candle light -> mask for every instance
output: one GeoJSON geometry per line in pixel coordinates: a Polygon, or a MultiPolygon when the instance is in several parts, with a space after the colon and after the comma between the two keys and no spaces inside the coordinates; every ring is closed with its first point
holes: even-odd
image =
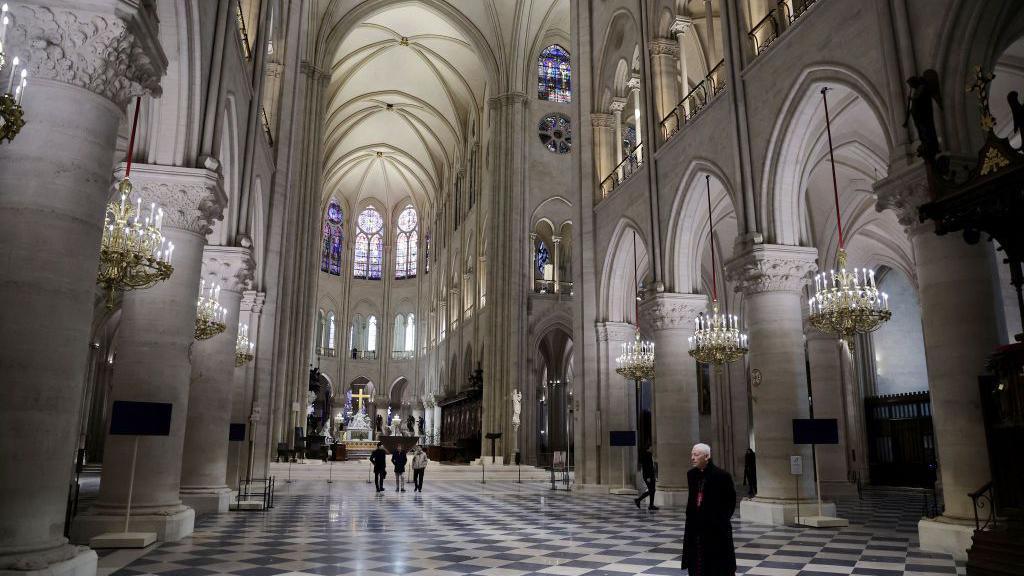
{"type": "Polygon", "coordinates": [[[9,78],[5,93],[11,93],[14,85],[14,81],[17,75],[16,73],[19,65],[19,57],[14,57],[12,61],[10,75],[9,73],[9,78]]]}
{"type": "Polygon", "coordinates": [[[7,28],[10,21],[7,14],[9,10],[8,4],[4,3],[0,8],[0,16],[2,16],[2,25],[0,25],[0,45],[4,42],[6,38],[7,28]]]}

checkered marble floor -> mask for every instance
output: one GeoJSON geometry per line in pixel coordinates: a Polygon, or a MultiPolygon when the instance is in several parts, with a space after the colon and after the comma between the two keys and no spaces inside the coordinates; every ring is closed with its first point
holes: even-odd
{"type": "MultiPolygon", "coordinates": [[[[388,491],[378,495],[364,482],[299,482],[283,486],[274,509],[267,512],[237,512],[200,518],[193,535],[181,541],[159,545],[113,573],[119,576],[150,574],[165,576],[227,574],[247,576],[364,574],[481,575],[497,576],[544,575],[622,576],[626,574],[682,575],[679,565],[684,517],[682,511],[638,511],[628,497],[599,494],[552,492],[543,484],[451,482],[431,485],[428,480],[424,493],[388,491]]],[[[840,515],[851,519],[850,528],[830,529],[775,527],[734,520],[739,574],[772,576],[858,574],[880,576],[903,574],[937,575],[966,573],[950,556],[922,552],[917,546],[916,523],[922,507],[915,497],[867,493],[864,498],[839,501],[840,515]]],[[[100,560],[102,568],[114,559],[108,555],[100,560]]]]}

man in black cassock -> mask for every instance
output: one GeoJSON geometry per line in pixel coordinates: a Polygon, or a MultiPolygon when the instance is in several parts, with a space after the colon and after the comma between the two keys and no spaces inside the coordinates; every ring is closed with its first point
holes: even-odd
{"type": "Polygon", "coordinates": [[[710,447],[705,444],[698,444],[693,447],[690,460],[694,467],[687,472],[689,493],[686,513],[682,565],[682,569],[688,569],[691,576],[734,576],[736,569],[735,551],[733,546],[731,517],[735,509],[736,497],[734,485],[730,474],[714,465],[710,460],[710,447]]]}
{"type": "Polygon", "coordinates": [[[383,442],[378,442],[376,449],[372,451],[369,460],[373,464],[376,492],[384,492],[384,480],[386,476],[387,458],[387,453],[383,446],[383,442]]]}

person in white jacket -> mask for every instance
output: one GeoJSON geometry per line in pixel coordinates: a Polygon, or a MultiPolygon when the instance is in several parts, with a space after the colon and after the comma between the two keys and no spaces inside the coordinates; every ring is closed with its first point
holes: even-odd
{"type": "Polygon", "coordinates": [[[423,451],[421,446],[417,445],[414,448],[412,460],[414,491],[422,492],[423,481],[425,469],[429,460],[425,452],[423,451]]]}

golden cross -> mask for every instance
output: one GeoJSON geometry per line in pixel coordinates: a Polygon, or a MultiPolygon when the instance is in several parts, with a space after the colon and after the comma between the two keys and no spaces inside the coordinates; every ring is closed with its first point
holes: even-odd
{"type": "Polygon", "coordinates": [[[369,399],[371,395],[365,394],[365,388],[360,386],[356,388],[356,392],[352,394],[352,397],[358,401],[356,412],[361,412],[363,407],[363,399],[369,399]]]}

